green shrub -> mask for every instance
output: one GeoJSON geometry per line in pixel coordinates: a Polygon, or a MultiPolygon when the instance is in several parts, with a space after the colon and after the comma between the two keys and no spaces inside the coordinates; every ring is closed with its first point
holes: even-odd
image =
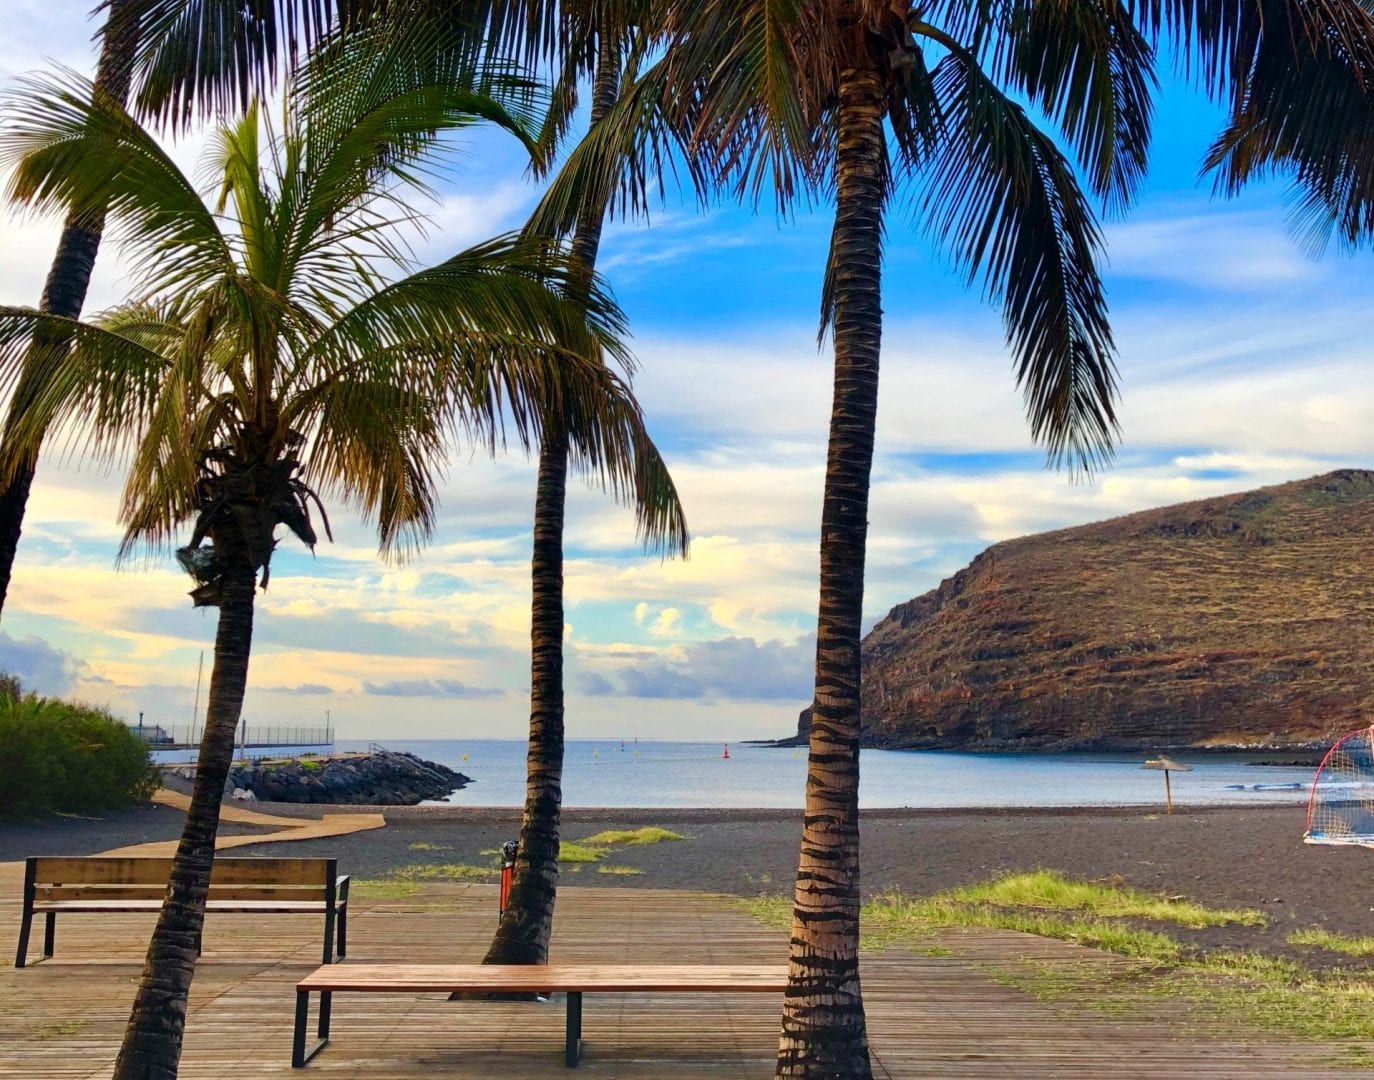
{"type": "Polygon", "coordinates": [[[32,695],[17,697],[0,691],[0,819],[17,819],[51,811],[83,813],[114,810],[148,798],[160,785],[147,742],[103,709],[32,695]]]}

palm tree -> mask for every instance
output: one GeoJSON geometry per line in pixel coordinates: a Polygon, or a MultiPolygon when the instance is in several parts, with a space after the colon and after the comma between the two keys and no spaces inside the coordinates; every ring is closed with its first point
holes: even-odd
{"type": "Polygon", "coordinates": [[[207,718],[193,798],[115,1072],[118,1080],[175,1077],[223,790],[246,683],[257,587],[266,585],[279,524],[312,548],[317,538],[311,507],[330,494],[376,520],[382,550],[408,553],[427,537],[434,523],[436,474],[448,435],[463,434],[495,450],[507,423],[527,445],[552,415],[625,490],[639,480],[632,467],[646,449],[638,407],[603,358],[624,361],[621,315],[599,285],[550,248],[514,237],[492,241],[390,282],[386,272],[407,267],[395,226],[414,217],[401,197],[435,161],[441,134],[485,119],[529,142],[534,100],[529,82],[416,37],[379,39],[364,35],[335,46],[289,84],[280,135],[257,106],[218,133],[208,163],[216,183],[208,203],[151,136],[118,105],[75,76],[28,80],[10,97],[0,151],[15,166],[9,194],[17,203],[81,216],[106,207],[138,261],[143,288],[135,300],[91,323],[26,309],[0,309],[0,381],[16,378],[26,351],[40,347],[44,378],[6,446],[5,460],[33,447],[46,430],[69,435],[97,460],[129,458],[122,510],[125,555],[138,545],[163,546],[193,521],[191,539],[176,555],[195,581],[194,603],[219,609],[207,718]]]}
{"type": "Polygon", "coordinates": [[[665,56],[621,100],[573,156],[534,219],[548,224],[565,220],[582,192],[611,190],[626,147],[642,136],[646,109],[667,110],[694,166],[748,199],[772,189],[782,210],[808,195],[833,195],[836,211],[822,297],[821,331],[832,335],[836,368],[822,517],[818,640],[805,811],[794,906],[790,969],[777,1066],[778,1076],[867,1078],[870,1069],[857,954],[860,898],[858,808],[860,644],[869,483],[874,442],[882,318],[882,248],[888,204],[899,184],[913,184],[918,221],[967,277],[1000,303],[1034,437],[1046,444],[1051,462],[1087,473],[1109,460],[1116,432],[1114,346],[1097,266],[1102,237],[1069,157],[1015,99],[1028,100],[1062,135],[1093,191],[1113,209],[1128,205],[1147,164],[1156,46],[1165,41],[1196,65],[1205,85],[1232,108],[1232,122],[1211,156],[1232,189],[1269,166],[1293,166],[1315,216],[1351,235],[1368,235],[1374,220],[1374,171],[1369,170],[1374,41],[1370,15],[1354,0],[1314,3],[1262,0],[1251,6],[1157,2],[1137,11],[1089,0],[874,5],[844,0],[688,0],[665,15],[665,56]]]}
{"type": "MultiPolygon", "coordinates": [[[[532,564],[531,709],[526,798],[510,897],[486,962],[535,963],[546,961],[557,883],[564,739],[562,541],[569,462],[636,505],[639,533],[649,550],[686,555],[689,535],[672,480],[636,414],[624,419],[638,426],[631,458],[604,462],[556,418],[563,404],[554,402],[544,419],[539,458],[532,564]]],[[[339,0],[336,15],[345,30],[403,30],[417,20],[441,28],[456,47],[516,55],[531,69],[546,63],[557,73],[535,160],[537,171],[545,170],[567,134],[579,101],[579,81],[591,78],[593,122],[615,101],[623,62],[634,36],[630,10],[595,2],[564,4],[552,18],[552,8],[519,0],[471,0],[460,4],[425,0],[339,0]]],[[[140,53],[138,106],[150,115],[179,120],[232,105],[244,92],[261,87],[273,76],[282,56],[314,42],[327,28],[334,10],[309,3],[283,3],[256,22],[224,17],[237,0],[135,0],[149,25],[140,53]]],[[[580,275],[592,282],[606,203],[590,200],[576,218],[569,254],[580,275]]]]}
{"type": "MultiPolygon", "coordinates": [[[[39,310],[72,320],[80,317],[99,248],[104,222],[102,213],[93,213],[80,220],[70,216],[64,223],[40,301],[39,310]]],[[[139,21],[132,9],[133,0],[110,0],[94,84],[97,92],[121,106],[126,103],[130,89],[131,65],[137,46],[139,21]]],[[[4,606],[38,458],[36,451],[16,464],[11,478],[0,490],[0,614],[4,606]]],[[[36,390],[41,346],[37,347],[10,401],[5,430],[12,428],[28,399],[36,390]]]]}
{"type": "MultiPolygon", "coordinates": [[[[576,449],[551,416],[545,424],[539,459],[532,567],[532,653],[531,708],[526,797],[509,899],[483,963],[547,963],[557,888],[564,733],[562,545],[569,450],[576,449]]],[[[548,167],[566,136],[578,102],[579,81],[591,81],[590,125],[597,126],[616,104],[640,28],[626,21],[627,10],[604,4],[563,4],[555,28],[529,19],[543,8],[525,8],[523,21],[508,19],[508,9],[487,13],[490,47],[519,46],[526,62],[553,61],[559,74],[552,91],[553,105],[541,134],[539,166],[548,167]],[[501,30],[513,23],[523,29],[508,43],[501,30]]],[[[579,203],[573,216],[569,252],[575,272],[587,283],[593,279],[609,199],[590,192],[579,203]]],[[[643,487],[666,501],[656,531],[640,530],[665,553],[688,554],[688,533],[675,493],[645,469],[643,487]]],[[[560,234],[527,230],[531,236],[560,234]]]]}

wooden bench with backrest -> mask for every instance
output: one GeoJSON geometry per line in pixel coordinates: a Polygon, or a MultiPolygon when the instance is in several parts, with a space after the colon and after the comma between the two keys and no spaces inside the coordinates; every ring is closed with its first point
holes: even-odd
{"type": "Polygon", "coordinates": [[[582,1057],[582,997],[584,993],[651,992],[660,993],[721,992],[782,993],[787,987],[787,968],[779,965],[646,965],[562,963],[545,965],[479,965],[355,964],[321,967],[297,984],[292,1066],[300,1069],[327,1044],[330,1031],[332,995],[339,992],[408,993],[566,993],[565,1065],[575,1068],[582,1057]],[[320,995],[316,1042],[306,1045],[310,994],[320,995]]]}
{"type": "MultiPolygon", "coordinates": [[[[31,857],[26,860],[21,923],[15,967],[25,967],[33,916],[45,916],[43,960],[54,954],[56,915],[159,911],[167,891],[172,858],[96,857],[31,857]]],[[[337,860],[320,858],[214,858],[206,909],[213,912],[322,914],[324,918],[323,962],[329,964],[345,955],[349,878],[337,876],[337,860]]]]}

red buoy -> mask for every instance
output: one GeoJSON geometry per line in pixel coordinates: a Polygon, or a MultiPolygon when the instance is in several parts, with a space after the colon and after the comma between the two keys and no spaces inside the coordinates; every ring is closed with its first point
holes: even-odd
{"type": "Polygon", "coordinates": [[[730,756],[728,745],[728,743],[724,745],[723,759],[728,760],[730,756]]]}

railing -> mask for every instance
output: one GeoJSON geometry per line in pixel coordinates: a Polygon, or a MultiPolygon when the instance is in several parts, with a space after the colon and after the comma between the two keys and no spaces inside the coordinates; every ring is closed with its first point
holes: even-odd
{"type": "MultiPolygon", "coordinates": [[[[241,725],[235,734],[235,746],[253,747],[333,746],[334,732],[332,725],[317,726],[293,725],[241,725]]],[[[197,745],[204,732],[203,725],[145,724],[129,724],[130,729],[143,738],[155,749],[189,748],[197,745]]]]}

